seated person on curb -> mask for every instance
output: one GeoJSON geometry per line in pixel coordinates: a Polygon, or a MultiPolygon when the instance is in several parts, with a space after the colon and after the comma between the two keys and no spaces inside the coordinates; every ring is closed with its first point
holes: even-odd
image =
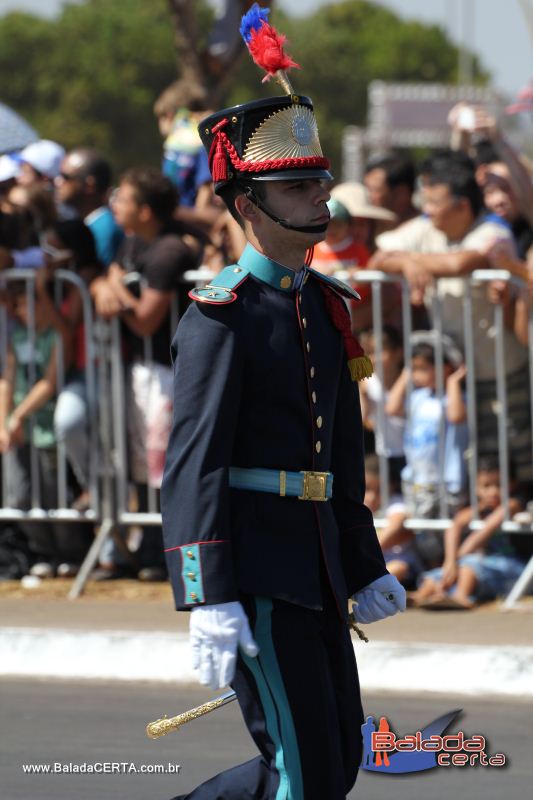
{"type": "MultiPolygon", "coordinates": [[[[410,517],[433,519],[440,517],[440,487],[441,477],[444,484],[446,515],[453,516],[466,502],[466,489],[467,477],[464,456],[468,446],[468,432],[466,424],[466,408],[461,385],[465,370],[460,353],[448,337],[442,336],[444,396],[437,394],[436,335],[434,331],[422,331],[411,334],[412,353],[411,366],[405,368],[390,392],[387,407],[387,413],[406,416],[405,447],[406,466],[402,471],[402,492],[410,517]],[[441,442],[441,423],[444,422],[444,436],[441,442]],[[444,447],[444,458],[441,462],[440,448],[444,447]],[[410,380],[413,389],[408,392],[410,380]]],[[[442,555],[441,537],[428,531],[417,536],[416,547],[425,565],[434,566],[440,562],[442,555]]]]}
{"type": "MultiPolygon", "coordinates": [[[[410,604],[429,609],[471,609],[476,603],[494,599],[507,593],[523,571],[526,562],[517,553],[511,536],[501,531],[500,527],[505,517],[505,508],[502,502],[499,462],[497,456],[486,456],[479,459],[476,488],[480,519],[484,521],[483,527],[477,530],[469,531],[469,523],[475,518],[474,509],[468,506],[457,513],[450,528],[445,532],[444,557],[442,567],[423,573],[417,590],[410,595],[410,604]]],[[[523,508],[522,500],[515,496],[509,498],[509,511],[511,515],[523,508]]]]}
{"type": "Polygon", "coordinates": [[[397,577],[400,582],[405,585],[412,585],[422,569],[422,565],[414,546],[415,534],[404,527],[404,523],[408,516],[406,507],[402,496],[396,491],[394,483],[390,480],[389,499],[387,507],[382,509],[380,485],[379,460],[375,454],[365,456],[365,478],[366,484],[365,503],[372,513],[377,515],[381,512],[386,520],[386,526],[377,529],[377,534],[383,553],[388,571],[397,577]]]}

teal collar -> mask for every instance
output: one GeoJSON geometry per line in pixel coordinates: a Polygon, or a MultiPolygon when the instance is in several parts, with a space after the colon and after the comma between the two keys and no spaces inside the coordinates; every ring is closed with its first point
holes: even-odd
{"type": "Polygon", "coordinates": [[[299,273],[281,265],[258,252],[249,242],[239,259],[238,265],[247,270],[256,278],[276,289],[286,292],[291,292],[298,281],[299,273]]]}

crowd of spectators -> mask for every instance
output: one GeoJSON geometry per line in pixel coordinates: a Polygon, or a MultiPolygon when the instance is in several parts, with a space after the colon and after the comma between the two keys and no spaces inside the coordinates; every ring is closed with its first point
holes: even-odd
{"type": "MultiPolygon", "coordinates": [[[[312,267],[355,284],[362,299],[350,306],[354,331],[377,367],[374,376],[361,384],[361,402],[367,442],[367,503],[385,521],[379,537],[391,571],[413,589],[412,602],[427,608],[465,607],[503,592],[525,561],[529,539],[500,533],[502,519],[526,508],[533,495],[529,320],[533,291],[533,181],[527,164],[501,136],[494,121],[482,108],[468,109],[475,122],[464,129],[461,105],[450,113],[452,148],[434,153],[417,167],[406,154],[386,153],[368,159],[362,183],[339,183],[331,189],[330,222],[325,241],[315,248],[312,267]],[[498,374],[505,377],[509,509],[503,508],[498,437],[498,374]],[[470,358],[476,402],[474,430],[469,429],[464,301],[468,293],[475,346],[470,358]],[[478,472],[476,490],[483,529],[469,531],[476,510],[469,507],[468,459],[477,440],[478,472]],[[405,529],[405,520],[451,518],[447,534],[405,529]],[[391,277],[379,280],[382,326],[376,331],[374,288],[363,276],[369,268],[391,277]],[[504,280],[469,282],[473,270],[507,269],[520,283],[504,280]],[[407,344],[401,278],[409,285],[411,325],[407,344]],[[378,466],[385,461],[389,491],[386,499],[378,466]],[[502,309],[504,324],[499,335],[494,322],[495,307],[502,309]],[[503,364],[495,359],[496,336],[502,335],[503,364]]],[[[33,279],[4,281],[0,300],[5,307],[7,342],[0,349],[0,446],[3,468],[4,506],[24,510],[58,508],[57,443],[62,445],[67,459],[67,506],[83,515],[91,506],[89,408],[85,319],[82,292],[91,299],[96,320],[119,320],[125,384],[129,479],[135,510],[147,512],[149,489],[158,497],[171,422],[172,374],[170,354],[175,302],[182,312],[188,301],[184,274],[201,268],[209,274],[236,260],[244,244],[242,230],[213,193],[208,163],[195,126],[208,110],[204,89],[182,81],[161,95],[154,108],[163,140],[162,168],[134,165],[115,180],[106,156],[85,145],[66,152],[59,144],[44,139],[0,160],[0,275],[24,269],[33,279]],[[79,282],[55,282],[56,269],[71,271],[79,282]]],[[[92,529],[86,522],[32,521],[0,524],[0,577],[17,577],[29,570],[38,577],[75,575],[91,541],[92,529]],[[17,559],[5,553],[8,540],[19,548],[17,559]]],[[[126,559],[112,539],[104,546],[95,578],[135,575],[145,580],[166,579],[160,531],[156,526],[145,526],[133,557],[126,559]]]]}
{"type": "Polygon", "coordinates": [[[388,153],[368,160],[363,185],[349,182],[334,187],[330,204],[334,224],[319,252],[317,268],[356,283],[362,301],[352,307],[353,327],[376,366],[375,375],[360,386],[363,417],[367,432],[367,503],[385,519],[379,536],[391,571],[413,588],[412,602],[428,608],[470,608],[474,602],[491,598],[508,590],[532,553],[530,535],[501,533],[505,505],[507,518],[528,519],[522,512],[533,498],[530,366],[532,349],[527,332],[533,294],[533,181],[529,163],[507,143],[484,108],[459,105],[450,112],[451,148],[433,153],[416,168],[403,154],[388,153]],[[406,330],[398,284],[381,284],[382,322],[378,353],[369,284],[361,282],[366,268],[406,280],[410,295],[409,343],[402,341],[406,330]],[[469,465],[476,441],[478,514],[486,523],[482,530],[468,531],[474,512],[470,506],[469,465]],[[498,431],[503,412],[507,447],[505,482],[510,503],[501,501],[502,457],[498,431]],[[469,327],[473,344],[469,358],[475,411],[469,420],[467,410],[467,356],[469,327]],[[470,280],[474,270],[505,270],[520,281],[494,279],[470,280]],[[488,473],[498,498],[489,504],[479,490],[488,473]],[[423,528],[423,520],[451,519],[447,533],[423,528]],[[384,481],[378,477],[377,456],[387,461],[387,498],[380,498],[384,481]],[[367,224],[366,252],[355,251],[363,221],[367,224]],[[403,525],[409,517],[419,521],[417,536],[403,525]],[[498,393],[498,379],[504,383],[504,403],[498,393]],[[496,326],[496,308],[501,312],[502,328],[496,326]],[[384,210],[393,215],[393,222],[378,215],[384,210]],[[361,204],[366,186],[366,208],[361,204]],[[468,116],[468,130],[461,123],[468,116]]]}

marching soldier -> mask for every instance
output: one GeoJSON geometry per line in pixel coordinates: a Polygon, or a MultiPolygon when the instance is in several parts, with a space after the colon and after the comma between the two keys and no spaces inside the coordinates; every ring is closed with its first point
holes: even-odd
{"type": "MultiPolygon", "coordinates": [[[[245,231],[248,243],[237,264],[225,268],[208,286],[190,292],[194,301],[180,322],[172,347],[175,370],[174,420],[161,496],[166,554],[177,610],[191,610],[190,633],[194,664],[201,682],[214,688],[230,684],[236,692],[247,725],[261,755],[213,778],[186,796],[192,800],[255,798],[262,800],[339,800],[346,797],[356,778],[361,756],[362,712],[356,664],[347,621],[348,599],[354,595],[356,619],[368,623],[405,609],[405,594],[398,581],[387,573],[369,510],[364,505],[363,436],[356,380],[370,374],[369,362],[351,333],[345,298],[357,296],[350,288],[309,268],[309,250],[326,235],[329,165],[322,154],[311,100],[295,95],[282,72],[288,94],[228,108],[205,119],[199,128],[209,159],[216,190],[245,231]]],[[[267,22],[265,10],[254,6],[243,19],[241,30],[256,61],[275,74],[291,65],[278,34],[267,22]]]]}

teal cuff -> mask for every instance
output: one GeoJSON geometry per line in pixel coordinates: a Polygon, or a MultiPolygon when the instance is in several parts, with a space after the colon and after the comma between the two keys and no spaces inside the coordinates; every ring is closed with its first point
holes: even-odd
{"type": "Polygon", "coordinates": [[[185,594],[185,603],[190,604],[203,603],[205,600],[202,577],[200,558],[200,549],[198,544],[180,546],[180,550],[182,559],[182,570],[181,574],[184,586],[185,594]]]}

